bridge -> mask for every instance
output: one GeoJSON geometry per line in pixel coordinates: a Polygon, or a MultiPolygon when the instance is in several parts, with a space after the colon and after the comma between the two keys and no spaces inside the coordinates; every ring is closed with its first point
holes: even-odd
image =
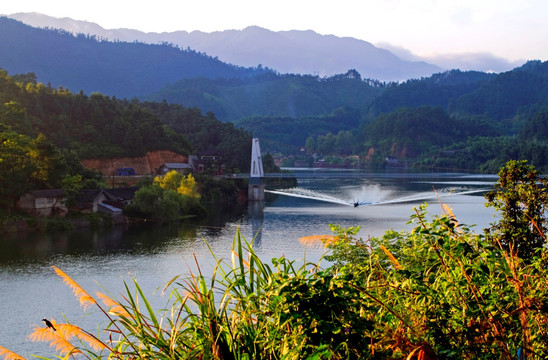
{"type": "MultiPolygon", "coordinates": [[[[295,174],[291,173],[264,173],[262,177],[260,178],[294,178],[298,177],[295,174]]],[[[242,173],[238,174],[224,175],[224,177],[229,178],[246,178],[246,179],[250,177],[250,173],[242,173]]]]}

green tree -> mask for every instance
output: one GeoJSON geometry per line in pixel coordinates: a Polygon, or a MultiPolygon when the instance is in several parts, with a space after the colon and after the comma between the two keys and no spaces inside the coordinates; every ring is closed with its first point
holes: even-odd
{"type": "Polygon", "coordinates": [[[36,151],[31,138],[11,131],[0,132],[0,185],[0,200],[4,208],[9,211],[15,207],[15,204],[19,197],[36,186],[33,185],[38,181],[37,176],[39,172],[39,168],[35,160],[36,151]]]}
{"type": "Polygon", "coordinates": [[[498,173],[499,178],[495,185],[495,189],[486,194],[487,206],[491,206],[501,212],[501,219],[492,225],[488,231],[494,240],[499,240],[504,248],[524,259],[531,259],[535,252],[546,243],[546,221],[545,214],[548,204],[547,179],[542,177],[534,166],[530,165],[524,160],[519,161],[511,160],[498,173]]]}
{"type": "Polygon", "coordinates": [[[186,176],[181,174],[176,171],[170,171],[163,176],[159,176],[154,178],[152,185],[144,186],[136,192],[133,203],[125,209],[127,215],[141,216],[149,218],[160,219],[163,221],[174,221],[179,219],[185,215],[202,215],[206,212],[199,202],[200,195],[197,190],[196,181],[190,173],[186,176]]]}
{"type": "Polygon", "coordinates": [[[82,176],[78,174],[72,176],[67,174],[62,181],[62,188],[65,196],[67,200],[65,202],[68,207],[72,207],[72,206],[76,205],[80,191],[82,188],[82,176]]]}
{"type": "Polygon", "coordinates": [[[272,173],[279,172],[280,168],[276,165],[274,161],[274,158],[269,152],[262,157],[264,171],[267,173],[272,173]]]}

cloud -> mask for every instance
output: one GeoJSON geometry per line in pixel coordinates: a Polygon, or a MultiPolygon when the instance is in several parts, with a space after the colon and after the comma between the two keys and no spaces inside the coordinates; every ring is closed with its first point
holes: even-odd
{"type": "Polygon", "coordinates": [[[397,46],[385,42],[375,44],[375,46],[388,50],[400,58],[407,61],[424,61],[438,66],[444,69],[459,69],[463,71],[473,70],[487,72],[493,72],[498,73],[508,71],[520,66],[526,62],[526,60],[510,60],[500,57],[488,52],[472,52],[450,53],[439,53],[422,56],[415,54],[411,51],[403,47],[397,46]]]}

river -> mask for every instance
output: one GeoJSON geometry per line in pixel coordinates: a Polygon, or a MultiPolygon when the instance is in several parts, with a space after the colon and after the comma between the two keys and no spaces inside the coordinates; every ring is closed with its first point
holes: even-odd
{"type": "Polygon", "coordinates": [[[68,274],[91,294],[106,289],[115,297],[123,292],[123,282],[135,277],[156,308],[160,308],[168,302],[167,296],[162,297],[157,290],[177,274],[187,274],[194,265],[194,255],[204,272],[212,271],[213,263],[207,243],[214,253],[220,257],[229,258],[234,236],[238,230],[248,240],[255,238],[255,249],[264,261],[281,256],[296,260],[319,261],[324,251],[320,247],[307,248],[298,241],[299,236],[329,234],[329,224],[361,227],[359,235],[363,238],[382,235],[387,229],[408,230],[413,226],[406,224],[415,206],[428,202],[430,215],[442,213],[440,201],[450,206],[461,223],[472,225],[477,233],[494,221],[494,210],[485,207],[484,192],[490,189],[498,177],[487,175],[453,174],[372,173],[339,170],[329,171],[295,170],[299,185],[295,188],[267,192],[265,203],[252,203],[240,209],[227,210],[200,224],[157,225],[151,224],[131,228],[121,227],[100,231],[81,230],[61,233],[26,236],[4,236],[0,241],[0,312],[2,319],[0,330],[0,345],[28,358],[32,354],[52,357],[53,351],[44,343],[33,343],[28,338],[33,326],[43,326],[42,318],[53,318],[62,323],[65,316],[69,321],[96,334],[105,323],[102,316],[95,310],[83,311],[70,289],[54,272],[50,266],[55,265],[68,274]]]}

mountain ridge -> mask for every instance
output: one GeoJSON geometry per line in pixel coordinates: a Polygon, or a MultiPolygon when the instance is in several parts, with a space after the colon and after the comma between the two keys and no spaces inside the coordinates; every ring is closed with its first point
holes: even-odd
{"type": "Polygon", "coordinates": [[[404,61],[388,50],[377,47],[366,41],[348,37],[338,37],[334,35],[322,35],[310,30],[303,31],[299,30],[282,31],[276,32],[256,26],[249,26],[242,30],[230,30],[211,32],[193,31],[189,32],[182,30],[173,32],[147,33],[132,29],[105,29],[94,23],[66,18],[56,18],[37,13],[17,13],[6,16],[35,27],[57,28],[72,32],[93,35],[112,41],[141,41],[147,43],[169,43],[184,49],[189,48],[238,66],[251,67],[262,65],[282,73],[312,74],[322,76],[328,76],[343,73],[350,69],[355,69],[365,77],[383,81],[402,81],[407,79],[424,77],[445,70],[441,67],[422,61],[404,61]]]}
{"type": "Polygon", "coordinates": [[[267,72],[270,70],[245,68],[225,63],[204,54],[191,50],[185,50],[169,45],[102,41],[93,36],[81,34],[77,35],[61,30],[35,28],[16,20],[0,16],[0,66],[13,74],[34,72],[40,82],[66,87],[75,92],[82,90],[87,93],[96,92],[119,97],[130,97],[141,96],[161,89],[168,84],[183,78],[206,77],[243,78],[267,72]]]}

